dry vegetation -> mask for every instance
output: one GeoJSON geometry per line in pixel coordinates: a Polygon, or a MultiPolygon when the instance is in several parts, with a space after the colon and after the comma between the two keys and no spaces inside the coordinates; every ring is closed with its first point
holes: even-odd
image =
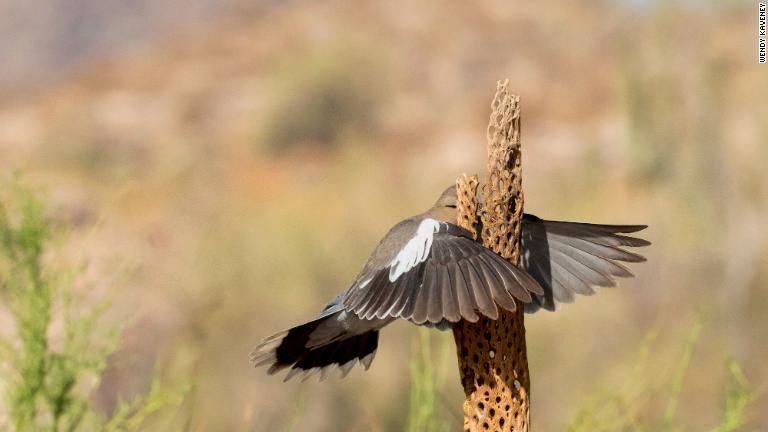
{"type": "MultiPolygon", "coordinates": [[[[75,291],[94,302],[108,295],[112,304],[104,323],[129,322],[93,397],[94,409],[107,418],[123,400],[148,392],[158,373],[168,383],[193,385],[174,421],[191,430],[403,430],[452,430],[460,421],[461,393],[450,334],[431,335],[430,368],[419,354],[406,362],[418,332],[406,323],[389,328],[370,372],[353,371],[345,380],[287,384],[248,367],[247,352],[261,337],[315,314],[326,299],[345,288],[377,240],[393,222],[423,209],[460,172],[482,172],[487,105],[497,79],[506,76],[522,100],[526,210],[547,218],[650,224],[648,262],[636,268],[637,278],[552,314],[543,313],[527,320],[532,389],[532,422],[536,430],[707,430],[761,430],[768,429],[767,398],[759,389],[768,379],[768,290],[767,182],[763,173],[768,156],[768,80],[754,59],[751,3],[734,1],[694,10],[670,1],[635,7],[606,2],[524,3],[510,7],[508,2],[339,2],[293,2],[269,9],[243,9],[195,29],[95,63],[75,79],[0,99],[0,168],[23,171],[25,181],[44,191],[53,225],[71,227],[61,252],[89,262],[84,276],[94,281],[127,272],[127,280],[113,292],[75,283],[75,291]],[[698,339],[689,336],[700,325],[698,339]]],[[[2,308],[0,323],[12,322],[7,308],[2,308]]],[[[0,404],[0,420],[7,421],[8,404],[0,404]]],[[[12,327],[3,325],[3,337],[12,337],[12,327]]]]}

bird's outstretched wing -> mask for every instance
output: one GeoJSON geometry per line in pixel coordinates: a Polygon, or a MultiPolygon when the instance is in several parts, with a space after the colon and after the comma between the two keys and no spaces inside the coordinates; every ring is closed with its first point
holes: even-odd
{"type": "Polygon", "coordinates": [[[434,324],[463,320],[475,322],[479,317],[478,313],[494,319],[498,317],[497,305],[507,310],[515,310],[517,301],[529,304],[533,299],[532,295],[545,295],[543,288],[527,273],[473,240],[469,232],[455,225],[430,219],[404,221],[394,228],[401,235],[388,235],[375,251],[354,283],[343,295],[342,304],[346,310],[353,312],[363,319],[403,318],[418,324],[434,324]],[[407,241],[403,239],[402,232],[409,232],[407,241]]]}
{"type": "Polygon", "coordinates": [[[621,248],[647,246],[651,242],[622,234],[634,233],[646,229],[646,225],[602,225],[568,222],[547,221],[526,214],[523,221],[521,244],[521,265],[544,289],[545,293],[535,295],[532,302],[525,305],[526,312],[534,312],[540,309],[555,310],[560,303],[573,303],[575,294],[588,295],[595,294],[594,287],[611,287],[616,285],[615,277],[632,277],[632,273],[619,262],[643,262],[646,258],[621,248]]]}

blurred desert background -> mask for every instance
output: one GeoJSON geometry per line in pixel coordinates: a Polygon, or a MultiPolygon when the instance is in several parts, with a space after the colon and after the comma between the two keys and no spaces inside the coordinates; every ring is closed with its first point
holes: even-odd
{"type": "MultiPolygon", "coordinates": [[[[451,333],[424,334],[408,323],[395,323],[383,333],[377,357],[368,373],[356,367],[346,379],[286,383],[248,365],[248,351],[263,337],[313,317],[327,300],[347,286],[379,239],[393,223],[425,209],[460,173],[485,173],[485,130],[497,79],[508,78],[523,107],[523,164],[526,211],[548,219],[648,225],[647,263],[631,266],[637,277],[554,312],[527,316],[534,431],[595,430],[768,431],[768,230],[768,67],[757,64],[757,4],[750,1],[573,1],[569,2],[445,1],[238,1],[0,0],[0,168],[5,182],[14,177],[37,192],[58,235],[51,249],[79,270],[70,287],[82,308],[109,302],[101,323],[125,327],[89,397],[97,411],[108,417],[122,401],[147,393],[156,379],[184,390],[180,402],[140,428],[148,430],[241,431],[342,431],[459,430],[462,398],[451,333]]],[[[6,306],[0,309],[3,338],[16,344],[12,316],[6,306]]],[[[0,420],[12,431],[7,399],[0,404],[0,420]]]]}

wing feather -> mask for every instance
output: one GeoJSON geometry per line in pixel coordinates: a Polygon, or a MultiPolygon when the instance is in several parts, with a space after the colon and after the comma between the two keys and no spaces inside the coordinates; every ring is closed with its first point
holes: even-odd
{"type": "Polygon", "coordinates": [[[452,282],[447,266],[438,266],[438,278],[439,284],[431,287],[431,291],[429,294],[429,311],[427,316],[430,323],[438,323],[448,316],[443,303],[444,298],[443,293],[453,289],[452,282]]]}
{"type": "Polygon", "coordinates": [[[456,287],[457,299],[457,303],[459,310],[459,314],[467,320],[474,323],[479,318],[475,311],[478,307],[474,300],[473,289],[484,289],[479,283],[475,283],[472,278],[470,267],[467,260],[462,260],[459,264],[459,271],[457,273],[457,279],[462,279],[457,281],[456,287]]]}
{"type": "Polygon", "coordinates": [[[474,304],[479,312],[492,319],[497,319],[498,315],[498,310],[497,305],[493,302],[490,290],[490,282],[481,273],[482,270],[478,270],[479,263],[464,261],[461,264],[466,265],[467,273],[469,276],[471,287],[469,292],[474,298],[474,304]]]}
{"type": "Polygon", "coordinates": [[[412,315],[412,321],[417,324],[421,324],[427,321],[429,308],[430,297],[431,293],[435,290],[438,284],[438,279],[439,275],[437,271],[438,266],[434,263],[429,262],[426,264],[427,268],[424,278],[421,284],[417,285],[412,293],[414,301],[414,309],[412,315]]]}
{"type": "Polygon", "coordinates": [[[496,279],[496,283],[490,285],[493,299],[498,305],[507,310],[513,311],[517,308],[514,299],[510,290],[515,290],[519,287],[517,287],[513,277],[509,274],[505,272],[505,267],[499,266],[497,262],[493,260],[490,256],[484,255],[479,258],[487,270],[496,279]]]}

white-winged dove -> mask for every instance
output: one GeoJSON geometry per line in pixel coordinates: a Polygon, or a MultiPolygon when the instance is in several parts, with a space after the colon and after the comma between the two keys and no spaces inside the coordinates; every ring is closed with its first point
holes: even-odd
{"type": "Polygon", "coordinates": [[[625,250],[621,246],[639,247],[651,244],[645,240],[624,235],[642,230],[646,225],[600,225],[581,223],[548,221],[526,214],[522,223],[520,268],[475,241],[468,231],[456,225],[457,211],[456,188],[452,186],[445,190],[432,208],[423,213],[404,220],[393,227],[379,243],[350,287],[327,304],[316,319],[266,338],[252,351],[251,360],[256,366],[269,365],[269,374],[291,367],[285,381],[298,373],[325,372],[332,366],[340,367],[344,377],[357,361],[369,368],[377,348],[379,330],[399,317],[415,324],[446,329],[459,320],[478,321],[480,314],[496,320],[499,307],[514,311],[517,301],[523,303],[526,312],[534,312],[540,309],[555,310],[559,304],[573,302],[575,294],[594,295],[594,287],[616,286],[615,277],[631,277],[629,270],[618,262],[640,262],[646,260],[642,256],[625,250]]]}

